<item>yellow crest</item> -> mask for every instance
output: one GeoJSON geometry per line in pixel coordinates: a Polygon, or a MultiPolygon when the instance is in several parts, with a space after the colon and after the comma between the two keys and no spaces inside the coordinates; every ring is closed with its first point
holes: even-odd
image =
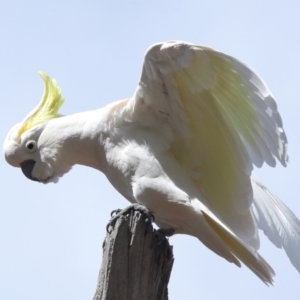
{"type": "Polygon", "coordinates": [[[20,137],[24,132],[37,125],[50,120],[54,118],[58,117],[58,112],[64,101],[61,94],[61,90],[56,81],[48,76],[42,72],[38,72],[44,81],[44,92],[41,100],[37,107],[23,120],[18,131],[18,137],[20,137]]]}

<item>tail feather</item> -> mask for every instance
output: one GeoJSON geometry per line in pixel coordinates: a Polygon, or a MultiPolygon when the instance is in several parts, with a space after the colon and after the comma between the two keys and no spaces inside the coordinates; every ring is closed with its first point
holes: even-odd
{"type": "Polygon", "coordinates": [[[267,285],[272,284],[275,273],[271,266],[252,248],[246,244],[244,242],[217,220],[203,211],[202,212],[206,221],[210,226],[218,235],[224,242],[228,247],[233,254],[239,259],[260,278],[267,285]]]}

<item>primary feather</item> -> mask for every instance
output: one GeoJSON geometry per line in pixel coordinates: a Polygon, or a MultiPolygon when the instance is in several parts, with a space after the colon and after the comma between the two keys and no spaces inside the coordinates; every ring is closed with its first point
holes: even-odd
{"type": "MultiPolygon", "coordinates": [[[[240,267],[240,260],[247,266],[265,283],[271,283],[274,272],[268,264],[257,252],[259,245],[258,229],[262,229],[276,246],[284,248],[292,263],[300,273],[300,260],[297,255],[300,249],[300,222],[284,204],[252,176],[253,165],[261,167],[265,161],[270,166],[276,166],[276,158],[284,167],[288,161],[287,140],[275,100],[265,84],[253,70],[235,58],[209,48],[182,42],[172,41],[153,45],[146,53],[141,79],[132,98],[113,103],[100,110],[56,118],[57,111],[49,118],[23,130],[21,139],[15,138],[20,126],[13,127],[4,144],[5,158],[15,167],[28,160],[35,162],[30,177],[46,183],[57,180],[75,164],[81,164],[93,167],[103,172],[118,191],[132,203],[137,202],[145,206],[154,214],[157,225],[164,229],[172,228],[178,233],[185,233],[196,237],[218,255],[240,267]],[[36,149],[27,149],[30,141],[36,143],[36,149]]],[[[56,94],[61,98],[59,87],[56,94]]]]}

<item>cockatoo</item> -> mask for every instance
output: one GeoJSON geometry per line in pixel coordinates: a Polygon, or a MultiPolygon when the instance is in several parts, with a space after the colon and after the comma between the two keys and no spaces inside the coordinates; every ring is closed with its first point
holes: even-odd
{"type": "Polygon", "coordinates": [[[156,224],[162,229],[172,230],[177,234],[186,234],[196,237],[211,250],[228,261],[240,267],[242,262],[248,267],[266,284],[271,284],[275,273],[272,268],[258,252],[259,246],[258,229],[263,230],[272,243],[285,250],[292,264],[300,273],[300,221],[287,207],[252,174],[253,166],[261,167],[264,162],[274,168],[277,159],[284,167],[288,163],[287,140],[274,98],[261,78],[245,64],[230,56],[206,47],[178,41],[171,41],[152,45],[146,52],[141,78],[133,97],[110,104],[103,108],[62,117],[58,112],[64,100],[56,81],[41,73],[45,86],[44,94],[38,106],[10,130],[4,143],[4,155],[8,163],[15,167],[20,167],[27,178],[43,183],[56,182],[76,164],[88,166],[103,172],[114,187],[131,203],[143,205],[154,215],[156,224]]]}

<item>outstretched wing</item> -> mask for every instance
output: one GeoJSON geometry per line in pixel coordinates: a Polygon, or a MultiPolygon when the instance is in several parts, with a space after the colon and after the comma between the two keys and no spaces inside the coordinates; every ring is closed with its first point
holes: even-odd
{"type": "Polygon", "coordinates": [[[249,67],[232,57],[209,48],[181,42],[172,41],[152,46],[146,53],[141,79],[135,94],[130,103],[133,111],[140,112],[144,110],[151,111],[158,117],[170,125],[173,134],[171,150],[177,160],[194,181],[210,203],[215,212],[246,242],[251,243],[254,247],[258,247],[257,231],[252,213],[250,208],[253,198],[250,176],[254,165],[261,167],[264,161],[271,166],[276,166],[276,157],[284,166],[288,160],[286,136],[282,127],[282,122],[274,99],[264,83],[249,67]]]}
{"type": "Polygon", "coordinates": [[[254,213],[259,229],[263,230],[265,234],[273,244],[280,248],[284,249],[291,262],[300,274],[300,222],[290,209],[275,195],[262,184],[256,177],[252,176],[252,182],[254,193],[254,198],[253,207],[254,213]]]}

